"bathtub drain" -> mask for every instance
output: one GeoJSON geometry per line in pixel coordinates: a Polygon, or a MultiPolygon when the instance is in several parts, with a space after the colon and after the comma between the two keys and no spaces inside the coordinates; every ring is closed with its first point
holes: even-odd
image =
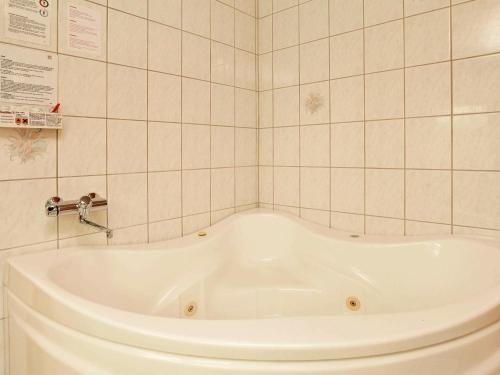
{"type": "Polygon", "coordinates": [[[350,310],[355,311],[359,310],[361,304],[358,298],[353,296],[349,296],[346,300],[346,305],[350,310]]]}
{"type": "Polygon", "coordinates": [[[196,313],[197,309],[197,306],[195,302],[190,302],[192,303],[187,304],[184,309],[184,315],[188,316],[192,316],[196,313]]]}

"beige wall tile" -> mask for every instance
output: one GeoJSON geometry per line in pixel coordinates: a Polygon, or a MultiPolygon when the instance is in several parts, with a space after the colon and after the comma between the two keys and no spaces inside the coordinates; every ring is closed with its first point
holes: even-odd
{"type": "Polygon", "coordinates": [[[147,225],[137,225],[139,226],[134,226],[120,229],[113,231],[113,238],[109,240],[109,245],[140,244],[147,243],[147,236],[148,234],[147,225]]]}
{"type": "Polygon", "coordinates": [[[128,13],[134,14],[141,17],[147,17],[148,8],[148,4],[146,1],[142,2],[132,2],[125,0],[108,0],[108,6],[112,8],[118,9],[128,13]]]}
{"type": "Polygon", "coordinates": [[[276,88],[300,84],[299,83],[299,49],[297,46],[273,52],[273,87],[276,88]]]}
{"type": "Polygon", "coordinates": [[[341,122],[362,121],[364,118],[364,78],[361,76],[332,80],[330,84],[331,116],[332,122],[341,122]]]}
{"type": "Polygon", "coordinates": [[[358,29],[363,27],[363,0],[330,0],[330,26],[331,24],[330,33],[333,35],[358,29]]]}
{"type": "Polygon", "coordinates": [[[202,170],[187,170],[182,172],[182,212],[183,216],[206,212],[210,210],[210,169],[204,169],[202,170]]]}
{"type": "Polygon", "coordinates": [[[272,20],[273,20],[272,16],[268,16],[263,18],[258,21],[258,52],[261,54],[273,51],[272,50],[273,45],[273,41],[272,26],[273,28],[272,20]]]}
{"type": "Polygon", "coordinates": [[[330,209],[330,168],[322,168],[300,167],[300,206],[308,208],[328,210],[330,209]]]}
{"type": "Polygon", "coordinates": [[[364,122],[354,122],[352,123],[347,123],[331,125],[331,167],[364,167],[364,122]]]}
{"type": "Polygon", "coordinates": [[[258,80],[259,86],[259,90],[268,90],[273,88],[273,53],[267,53],[259,56],[259,75],[258,80]]]}
{"type": "Polygon", "coordinates": [[[330,118],[330,97],[329,99],[330,90],[329,81],[305,85],[300,86],[300,94],[301,98],[300,102],[300,122],[302,125],[328,123],[330,118]]]}
{"type": "Polygon", "coordinates": [[[365,86],[366,100],[365,104],[366,108],[366,119],[369,120],[395,118],[401,118],[404,114],[404,70],[392,71],[366,75],[365,82],[365,86]]]}
{"type": "Polygon", "coordinates": [[[148,0],[149,14],[150,19],[167,25],[179,28],[181,27],[181,16],[182,0],[148,0]]]}
{"type": "Polygon", "coordinates": [[[211,83],[192,79],[184,78],[182,80],[182,118],[183,122],[198,124],[210,124],[210,84],[211,83]]]}
{"type": "Polygon", "coordinates": [[[405,234],[410,236],[417,235],[447,235],[451,234],[451,225],[441,224],[423,222],[407,220],[405,222],[405,234]]]}
{"type": "Polygon", "coordinates": [[[255,53],[256,49],[256,25],[255,18],[244,13],[236,11],[235,16],[235,41],[236,47],[240,48],[247,51],[255,53]]]}
{"type": "Polygon", "coordinates": [[[375,235],[395,235],[399,236],[404,234],[404,221],[396,219],[367,216],[366,219],[366,234],[375,235]]]}
{"type": "Polygon", "coordinates": [[[181,77],[153,72],[148,72],[148,119],[152,121],[181,122],[181,77]]]}
{"type": "Polygon", "coordinates": [[[259,129],[259,149],[258,153],[259,159],[259,165],[273,165],[273,129],[270,128],[266,129],[259,129]]]}
{"type": "Polygon", "coordinates": [[[148,213],[150,221],[157,221],[181,217],[182,213],[181,206],[181,172],[158,172],[148,174],[148,213]]]}
{"type": "Polygon", "coordinates": [[[147,205],[144,203],[147,202],[147,174],[142,173],[138,174],[108,175],[108,224],[113,229],[126,227],[134,225],[142,224],[147,222],[147,205]],[[131,199],[131,192],[133,192],[134,199],[131,199]]]}
{"type": "Polygon", "coordinates": [[[273,91],[268,91],[264,92],[259,92],[258,109],[258,120],[260,128],[264,128],[273,126],[273,91]]]}
{"type": "Polygon", "coordinates": [[[411,171],[406,171],[406,218],[416,220],[444,223],[451,223],[451,171],[413,170],[411,171]]]}
{"type": "Polygon", "coordinates": [[[169,123],[150,122],[148,126],[148,171],[156,171],[181,170],[181,124],[169,123]]]}
{"type": "Polygon", "coordinates": [[[256,66],[255,55],[246,51],[236,50],[235,53],[235,84],[237,87],[255,90],[256,86],[256,66]]]}
{"type": "Polygon", "coordinates": [[[230,167],[234,166],[234,160],[235,144],[234,142],[235,132],[234,128],[229,127],[211,126],[211,168],[230,167]]]}
{"type": "Polygon", "coordinates": [[[237,128],[235,135],[235,166],[255,166],[257,163],[257,129],[237,128]]]}
{"type": "Polygon", "coordinates": [[[495,113],[489,114],[465,115],[454,117],[453,128],[453,165],[455,169],[500,170],[500,114],[495,113]]]}
{"type": "Polygon", "coordinates": [[[223,210],[213,211],[211,213],[211,225],[213,225],[223,220],[232,215],[236,212],[234,208],[228,208],[223,210]]]}
{"type": "MultiPolygon", "coordinates": [[[[182,72],[183,76],[205,80],[210,80],[211,76],[211,69],[210,65],[211,57],[210,41],[205,38],[184,32],[182,34],[182,72]]],[[[215,53],[212,49],[212,54],[217,65],[219,63],[220,57],[216,48],[215,53]]],[[[214,71],[214,78],[218,78],[218,77],[214,71]]],[[[213,45],[218,45],[214,41],[213,45]]],[[[235,57],[231,56],[231,60],[235,57]]],[[[232,48],[228,47],[226,48],[230,49],[232,48]]]]}
{"type": "Polygon", "coordinates": [[[405,76],[406,115],[414,117],[417,116],[425,116],[449,114],[451,110],[451,89],[450,62],[435,64],[406,69],[405,76]]]}
{"type": "Polygon", "coordinates": [[[182,26],[184,30],[200,35],[207,37],[210,37],[210,1],[204,0],[182,0],[182,26]]]}
{"type": "Polygon", "coordinates": [[[373,25],[401,18],[403,17],[403,0],[364,0],[364,10],[365,26],[373,25]]]}
{"type": "Polygon", "coordinates": [[[181,71],[181,33],[179,30],[149,21],[148,26],[149,37],[148,35],[148,68],[155,71],[180,75],[181,71]],[[161,45],[161,49],[157,47],[161,45]]]}
{"type": "Polygon", "coordinates": [[[367,73],[399,68],[404,67],[404,49],[403,26],[403,20],[386,23],[365,29],[365,70],[367,73]]]}
{"type": "Polygon", "coordinates": [[[300,19],[299,23],[300,31],[300,43],[304,43],[310,41],[328,37],[329,33],[329,16],[328,12],[329,8],[329,0],[313,0],[299,5],[299,15],[300,19]]]}
{"type": "Polygon", "coordinates": [[[453,58],[459,58],[484,54],[492,53],[500,51],[500,37],[499,33],[500,25],[500,3],[496,0],[479,0],[481,1],[470,2],[459,5],[452,8],[453,30],[453,58]]]}
{"type": "Polygon", "coordinates": [[[405,127],[406,141],[406,168],[412,168],[435,169],[449,169],[451,166],[451,119],[448,115],[444,117],[434,117],[406,119],[405,127]]]}
{"type": "Polygon", "coordinates": [[[274,203],[278,205],[295,206],[296,208],[299,204],[299,185],[300,181],[299,176],[299,167],[276,167],[274,170],[274,203]]]}
{"type": "Polygon", "coordinates": [[[498,67],[500,63],[500,55],[496,55],[453,61],[453,112],[457,114],[462,113],[485,112],[500,110],[500,101],[498,100],[500,88],[500,70],[498,67]]]}
{"type": "Polygon", "coordinates": [[[253,17],[256,17],[256,9],[257,5],[255,0],[235,0],[234,3],[235,8],[253,17]]]}
{"type": "Polygon", "coordinates": [[[207,227],[210,225],[210,215],[211,214],[207,213],[200,214],[184,217],[182,219],[183,236],[191,234],[207,227]]]}
{"type": "MultiPolygon", "coordinates": [[[[234,48],[217,42],[212,42],[212,47],[211,57],[206,58],[205,62],[209,62],[211,59],[211,78],[212,82],[215,82],[230,85],[234,85],[235,65],[235,52],[234,48]]],[[[210,70],[209,73],[209,78],[210,76],[210,70]]]]}
{"type": "Polygon", "coordinates": [[[273,204],[273,191],[274,187],[273,184],[273,167],[259,167],[259,202],[269,203],[273,204]]]}
{"type": "Polygon", "coordinates": [[[147,72],[143,70],[115,65],[108,65],[108,95],[107,99],[108,111],[107,116],[113,118],[117,118],[139,120],[145,120],[147,116],[147,72]]]}
{"type": "Polygon", "coordinates": [[[328,227],[330,226],[330,212],[321,210],[313,209],[301,208],[300,211],[300,217],[305,220],[321,225],[328,227]]]}
{"type": "Polygon", "coordinates": [[[303,166],[326,167],[330,167],[330,125],[316,125],[312,126],[302,126],[300,129],[300,165],[303,166]]]}
{"type": "Polygon", "coordinates": [[[235,40],[235,35],[234,31],[235,25],[235,15],[234,8],[216,0],[211,0],[211,37],[213,40],[234,46],[235,40]]]}
{"type": "Polygon", "coordinates": [[[236,88],[235,91],[235,125],[238,127],[250,127],[257,128],[257,113],[258,109],[257,104],[257,93],[254,91],[243,89],[236,88]]]}
{"type": "Polygon", "coordinates": [[[293,127],[283,127],[274,129],[274,159],[275,165],[282,166],[299,166],[299,129],[298,125],[293,127]]]}
{"type": "Polygon", "coordinates": [[[404,168],[404,143],[405,129],[404,120],[386,120],[384,121],[371,121],[366,123],[365,131],[366,153],[366,167],[371,168],[404,168]]]}
{"type": "Polygon", "coordinates": [[[329,79],[329,47],[328,38],[304,44],[300,46],[300,82],[305,83],[323,81],[329,79]]]}
{"type": "Polygon", "coordinates": [[[224,85],[212,84],[211,87],[211,96],[210,100],[211,108],[211,124],[219,125],[234,126],[235,120],[235,91],[234,87],[224,85]]]}
{"type": "Polygon", "coordinates": [[[299,86],[294,87],[286,88],[274,90],[273,106],[274,104],[274,126],[278,127],[283,126],[299,125],[299,86]]]}
{"type": "Polygon", "coordinates": [[[469,172],[455,171],[453,174],[453,190],[454,194],[453,203],[453,224],[458,225],[476,227],[480,227],[490,229],[500,229],[500,196],[498,193],[498,186],[500,186],[500,173],[496,172],[469,172]]]}
{"type": "Polygon", "coordinates": [[[299,30],[298,25],[299,21],[298,14],[298,7],[293,7],[273,15],[273,47],[275,50],[297,45],[299,41],[299,30]]]}
{"type": "Polygon", "coordinates": [[[404,6],[405,16],[409,16],[415,14],[421,13],[449,6],[451,2],[448,0],[404,0],[404,6]]]}
{"type": "Polygon", "coordinates": [[[218,210],[230,207],[234,207],[235,201],[234,191],[235,189],[235,173],[233,168],[211,169],[211,210],[218,210]]]}
{"type": "Polygon", "coordinates": [[[182,234],[182,219],[171,219],[173,220],[161,221],[149,224],[149,241],[152,242],[168,240],[180,237],[182,234]]]}
{"type": "Polygon", "coordinates": [[[364,216],[362,215],[353,214],[337,212],[331,212],[331,225],[332,229],[340,231],[355,233],[361,234],[364,233],[364,216]]]}
{"type": "Polygon", "coordinates": [[[183,124],[182,127],[182,169],[191,169],[210,168],[210,130],[211,132],[210,126],[183,124]]]}
{"type": "Polygon", "coordinates": [[[370,215],[397,218],[402,218],[404,214],[404,170],[366,169],[366,214],[370,215]]]}
{"type": "Polygon", "coordinates": [[[142,121],[114,120],[108,120],[107,131],[107,171],[112,174],[121,173],[147,172],[147,123],[142,121]],[[131,141],[133,141],[133,145],[131,148],[131,141]]]}
{"type": "Polygon", "coordinates": [[[253,166],[249,167],[239,167],[235,168],[235,200],[236,206],[249,205],[256,201],[258,194],[258,171],[256,167],[253,166]]]}
{"type": "Polygon", "coordinates": [[[272,11],[274,12],[278,12],[284,9],[292,7],[298,5],[298,0],[272,0],[272,11]]]}
{"type": "Polygon", "coordinates": [[[407,66],[431,63],[448,60],[450,57],[450,9],[443,9],[432,12],[419,15],[405,19],[405,61],[407,66]]]}
{"type": "Polygon", "coordinates": [[[364,170],[356,168],[331,168],[331,210],[336,211],[364,214],[364,170]]]}
{"type": "Polygon", "coordinates": [[[114,63],[141,68],[147,68],[147,20],[128,14],[110,9],[108,11],[108,61],[114,63]],[[131,34],[129,30],[135,30],[131,34]]]}
{"type": "Polygon", "coordinates": [[[364,41],[363,30],[359,30],[335,36],[330,39],[330,78],[337,78],[363,74],[364,70],[364,41]]]}
{"type": "Polygon", "coordinates": [[[268,15],[272,13],[273,1],[265,0],[258,0],[258,15],[259,17],[263,17],[268,15]]]}

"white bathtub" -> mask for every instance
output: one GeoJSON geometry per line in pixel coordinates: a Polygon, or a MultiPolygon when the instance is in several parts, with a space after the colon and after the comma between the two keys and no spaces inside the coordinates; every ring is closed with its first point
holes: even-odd
{"type": "Polygon", "coordinates": [[[155,375],[160,374],[212,375],[269,374],[499,374],[500,367],[500,242],[488,239],[453,237],[407,239],[355,238],[287,216],[256,210],[233,216],[206,230],[207,236],[194,235],[177,240],[147,245],[110,248],[85,248],[51,251],[17,257],[8,262],[6,274],[10,375],[127,374],[155,375]]]}

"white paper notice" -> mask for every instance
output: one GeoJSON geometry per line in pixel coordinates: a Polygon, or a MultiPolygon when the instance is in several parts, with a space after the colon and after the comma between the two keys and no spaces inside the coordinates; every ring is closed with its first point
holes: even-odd
{"type": "Polygon", "coordinates": [[[57,11],[52,4],[52,0],[5,0],[5,10],[4,14],[5,36],[13,39],[25,41],[46,46],[50,44],[50,16],[57,11]]]}
{"type": "Polygon", "coordinates": [[[101,17],[100,13],[90,7],[84,6],[78,3],[68,3],[68,28],[67,26],[68,33],[67,38],[68,44],[68,48],[74,52],[85,52],[100,56],[101,52],[101,17]]]}
{"type": "Polygon", "coordinates": [[[58,64],[57,55],[45,52],[8,45],[3,45],[0,54],[0,102],[5,103],[44,106],[54,106],[57,102],[57,70],[58,64]]]}

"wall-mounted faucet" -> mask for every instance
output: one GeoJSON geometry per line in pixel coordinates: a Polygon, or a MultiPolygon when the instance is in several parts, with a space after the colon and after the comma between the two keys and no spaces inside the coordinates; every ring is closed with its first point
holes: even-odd
{"type": "Polygon", "coordinates": [[[102,231],[106,231],[107,238],[112,238],[113,235],[112,230],[89,220],[90,210],[101,209],[107,207],[107,200],[94,193],[90,193],[77,200],[64,201],[59,197],[52,197],[48,199],[45,205],[46,216],[56,216],[75,213],[78,213],[80,223],[82,224],[89,225],[102,231]]]}

